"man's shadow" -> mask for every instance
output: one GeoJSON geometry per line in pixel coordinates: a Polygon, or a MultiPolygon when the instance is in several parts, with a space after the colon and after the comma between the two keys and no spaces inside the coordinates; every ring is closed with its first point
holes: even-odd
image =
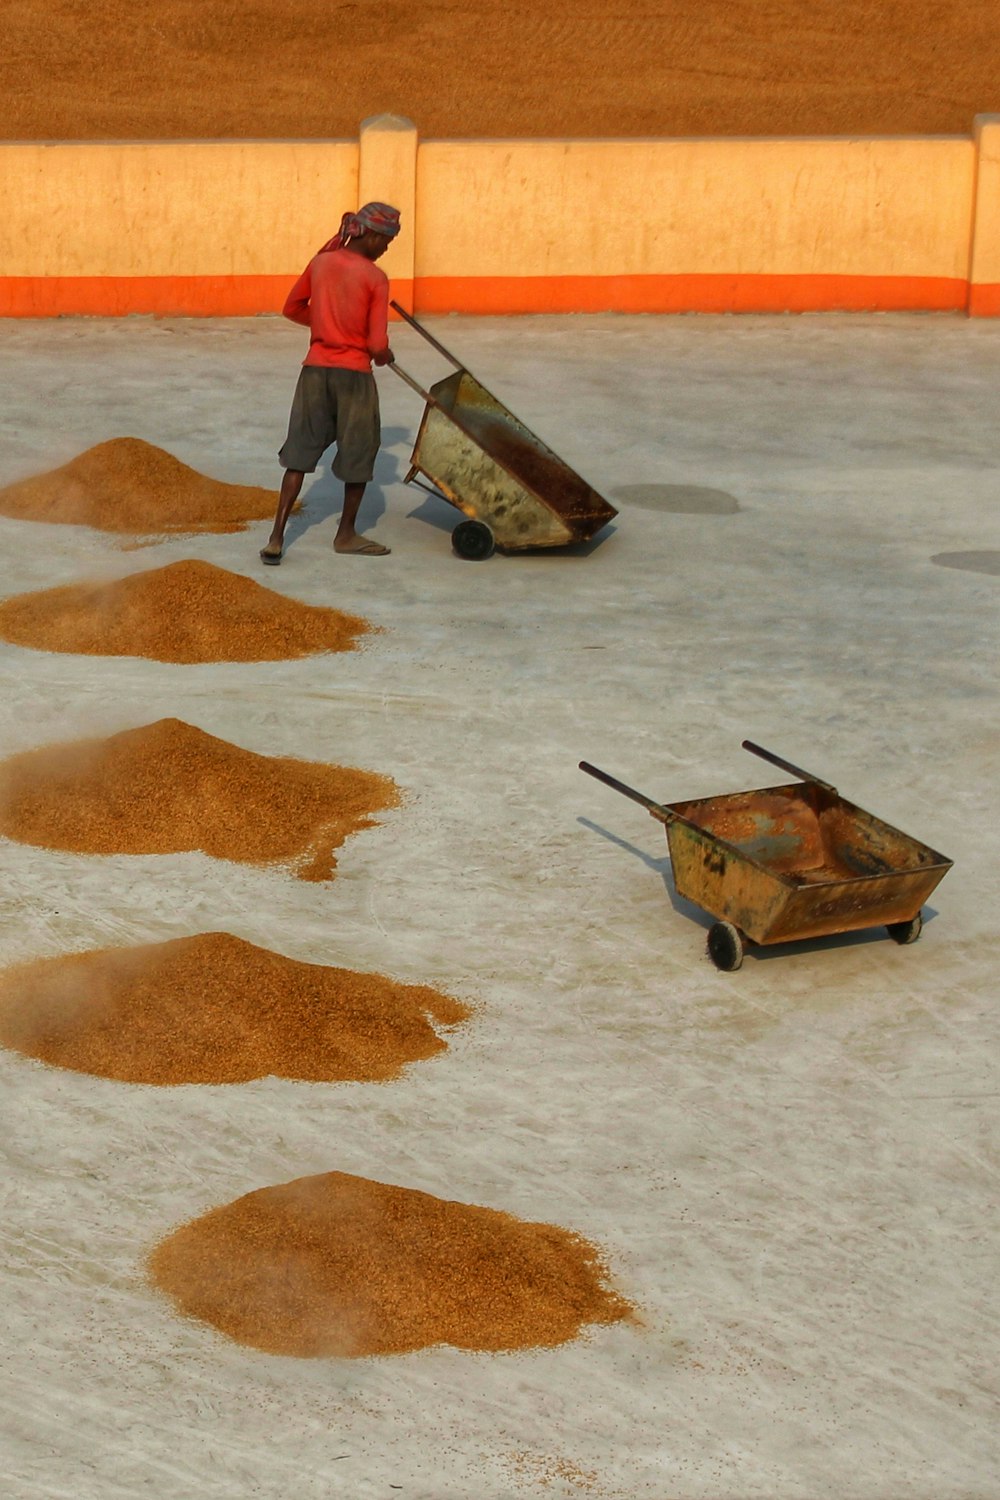
{"type": "MultiPolygon", "coordinates": [[[[299,506],[290,516],[285,535],[286,550],[310,529],[341,513],[343,504],[344,484],[332,474],[332,454],[328,452],[314,476],[307,476],[299,506]]],[[[357,530],[370,531],[386,512],[385,489],[402,480],[403,472],[399,459],[389,449],[411,437],[410,429],[398,427],[382,427],[382,443],[375,464],[373,480],[367,484],[357,520],[357,530]]]]}

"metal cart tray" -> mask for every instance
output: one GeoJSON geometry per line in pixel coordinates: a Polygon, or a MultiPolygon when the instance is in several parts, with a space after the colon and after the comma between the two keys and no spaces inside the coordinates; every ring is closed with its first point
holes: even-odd
{"type": "Polygon", "coordinates": [[[425,390],[395,363],[392,367],[426,402],[405,482],[420,484],[419,475],[430,481],[431,491],[461,511],[467,519],[459,523],[452,535],[454,551],[464,558],[485,559],[497,548],[509,552],[554,547],[590,540],[619,513],[493,395],[409,314],[393,301],[392,307],[454,366],[454,373],[425,390]]]}
{"type": "Polygon", "coordinates": [[[579,767],[644,806],[664,825],[677,893],[718,919],[707,935],[709,954],[720,969],[739,969],[746,943],[768,945],[885,925],[896,942],[910,943],[920,935],[922,905],[953,864],[949,859],[841,797],[834,787],[751,742],[743,740],[743,747],[803,779],[798,783],[661,805],[583,761],[579,767]]]}

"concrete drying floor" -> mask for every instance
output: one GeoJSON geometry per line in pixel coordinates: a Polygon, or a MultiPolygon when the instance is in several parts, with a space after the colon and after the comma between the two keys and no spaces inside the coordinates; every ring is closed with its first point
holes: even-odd
{"type": "MultiPolygon", "coordinates": [[[[622,509],[615,531],[589,553],[457,561],[448,543],[455,512],[401,485],[421,403],[390,371],[380,373],[386,446],[361,520],[394,550],[386,560],[333,557],[334,484],[318,475],[280,570],[257,564],[267,525],[124,552],[97,532],[0,520],[8,593],[201,557],[311,603],[333,603],[387,628],[360,652],[279,664],[193,666],[49,655],[3,645],[3,753],[176,715],[251,750],[356,764],[394,776],[410,801],[346,844],[333,885],[316,885],[199,856],[95,858],[3,845],[4,950],[8,961],[220,928],[302,960],[371,969],[447,990],[479,1006],[446,1053],[390,1085],[122,1086],[2,1055],[4,1227],[4,1496],[79,1500],[418,1497],[590,1496],[660,1500],[987,1500],[1000,1488],[997,1410],[997,837],[1000,326],[950,317],[435,319],[433,328],[511,408],[622,509]],[[305,1362],[259,1355],[179,1317],[141,1279],[143,1254],[176,1224],[257,1187],[335,1169],[576,1228],[601,1246],[646,1327],[613,1326],[556,1349],[488,1357],[438,1349],[395,1359],[305,1362]],[[918,945],[901,949],[881,933],[750,955],[738,975],[719,974],[704,957],[705,919],[673,897],[662,827],[576,769],[584,757],[665,801],[787,780],[739,748],[747,735],[836,783],[848,797],[954,858],[918,945]]],[[[219,479],[270,484],[304,336],[282,321],[170,322],[11,322],[1,327],[0,483],[58,464],[104,438],[137,434],[219,479]]],[[[393,338],[401,364],[430,379],[445,368],[408,328],[393,338]]]]}

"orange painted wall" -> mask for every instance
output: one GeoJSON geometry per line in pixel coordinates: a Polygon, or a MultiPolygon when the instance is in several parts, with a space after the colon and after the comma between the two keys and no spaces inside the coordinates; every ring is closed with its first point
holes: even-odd
{"type": "Polygon", "coordinates": [[[969,313],[975,316],[1000,316],[1000,115],[984,115],[977,118],[974,138],[977,158],[977,176],[972,219],[969,282],[969,313]]]}
{"type": "Polygon", "coordinates": [[[32,316],[65,313],[147,313],[236,314],[279,310],[291,280],[336,228],[342,206],[355,202],[358,189],[357,142],[185,142],[177,143],[0,144],[0,313],[32,316]]]}
{"type": "Polygon", "coordinates": [[[288,286],[349,206],[373,196],[402,208],[404,231],[384,261],[400,303],[425,312],[521,313],[618,310],[622,312],[951,309],[1000,314],[1000,117],[980,117],[970,137],[583,141],[419,141],[413,125],[395,117],[377,117],[363,124],[358,142],[216,142],[0,145],[0,315],[37,316],[71,313],[249,314],[279,310],[288,286]]]}

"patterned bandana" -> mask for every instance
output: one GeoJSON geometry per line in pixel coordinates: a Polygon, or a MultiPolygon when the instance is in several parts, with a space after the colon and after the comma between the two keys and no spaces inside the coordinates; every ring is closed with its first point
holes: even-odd
{"type": "Polygon", "coordinates": [[[369,202],[355,213],[348,212],[343,215],[338,233],[322,247],[318,254],[343,249],[353,240],[369,230],[390,239],[395,238],[400,229],[400,213],[398,209],[380,202],[369,202]]]}

